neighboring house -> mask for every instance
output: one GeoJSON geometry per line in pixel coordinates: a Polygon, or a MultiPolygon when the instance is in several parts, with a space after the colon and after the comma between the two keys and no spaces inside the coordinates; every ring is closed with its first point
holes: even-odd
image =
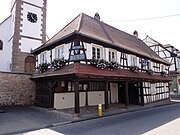
{"type": "Polygon", "coordinates": [[[135,30],[134,35],[128,34],[109,25],[101,21],[98,13],[97,12],[93,18],[85,14],[81,13],[48,41],[31,52],[36,56],[36,65],[38,70],[33,74],[32,78],[36,83],[36,102],[38,106],[51,107],[58,109],[73,108],[74,106],[76,114],[80,113],[80,107],[82,106],[104,104],[106,109],[108,109],[110,103],[121,103],[127,106],[130,104],[142,105],[166,99],[169,99],[169,83],[171,80],[168,74],[169,63],[163,60],[142,41],[137,36],[138,34],[135,30]]]}
{"type": "Polygon", "coordinates": [[[36,1],[32,0],[12,0],[11,5],[11,15],[1,23],[0,24],[0,59],[1,57],[0,66],[0,71],[9,72],[24,73],[32,73],[35,65],[35,61],[34,57],[30,54],[31,49],[34,49],[38,47],[46,41],[46,4],[47,0],[40,0],[36,1]]]}
{"type": "Polygon", "coordinates": [[[169,73],[173,80],[171,85],[171,89],[170,90],[175,93],[180,94],[180,51],[172,46],[173,45],[167,44],[168,45],[163,45],[160,43],[151,38],[152,37],[147,36],[143,41],[154,51],[162,58],[168,62],[170,63],[169,72],[169,73]]]}

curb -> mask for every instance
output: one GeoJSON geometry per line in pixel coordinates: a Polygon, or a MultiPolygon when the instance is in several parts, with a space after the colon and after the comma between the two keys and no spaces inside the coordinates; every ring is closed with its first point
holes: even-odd
{"type": "Polygon", "coordinates": [[[101,116],[94,116],[87,118],[81,118],[83,119],[80,118],[76,120],[74,120],[70,123],[74,123],[88,120],[98,119],[106,117],[115,116],[116,115],[129,113],[136,112],[144,110],[148,110],[148,109],[160,107],[170,105],[177,104],[180,102],[173,102],[171,103],[164,104],[160,105],[157,105],[149,107],[135,109],[123,111],[124,112],[118,112],[109,114],[105,114],[101,116]]]}
{"type": "Polygon", "coordinates": [[[60,126],[65,125],[72,123],[72,121],[65,121],[67,122],[54,123],[53,122],[52,127],[60,126]]]}

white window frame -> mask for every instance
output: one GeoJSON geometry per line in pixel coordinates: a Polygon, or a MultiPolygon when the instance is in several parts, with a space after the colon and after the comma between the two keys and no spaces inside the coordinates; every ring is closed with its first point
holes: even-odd
{"type": "Polygon", "coordinates": [[[40,63],[46,63],[47,61],[47,59],[46,52],[42,52],[40,55],[40,63]]]}
{"type": "Polygon", "coordinates": [[[163,64],[159,65],[161,66],[161,70],[160,68],[161,72],[164,71],[165,71],[165,65],[163,64]]]}
{"type": "Polygon", "coordinates": [[[55,48],[55,58],[59,59],[64,58],[65,49],[64,51],[64,45],[62,45],[55,48]],[[63,48],[63,52],[62,54],[62,50],[63,48]]]}
{"type": "Polygon", "coordinates": [[[113,61],[117,61],[117,51],[113,49],[109,49],[108,55],[109,55],[108,59],[109,57],[109,62],[113,61]],[[114,54],[114,59],[113,56],[113,52],[114,54]]]}
{"type": "Polygon", "coordinates": [[[131,55],[131,66],[137,66],[137,56],[133,55],[131,55]]]}
{"type": "Polygon", "coordinates": [[[153,64],[155,64],[151,61],[148,61],[148,67],[146,68],[151,69],[153,70],[153,64]]]}
{"type": "Polygon", "coordinates": [[[103,53],[102,55],[103,51],[103,47],[96,45],[92,45],[92,59],[93,57],[93,48],[95,48],[95,57],[94,58],[96,59],[102,59],[103,53]],[[100,50],[100,54],[99,58],[98,57],[97,52],[98,48],[100,50]]]}

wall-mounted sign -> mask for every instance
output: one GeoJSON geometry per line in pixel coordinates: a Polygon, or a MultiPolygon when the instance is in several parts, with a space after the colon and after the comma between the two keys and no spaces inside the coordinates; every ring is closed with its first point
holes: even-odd
{"type": "Polygon", "coordinates": [[[78,44],[75,45],[71,44],[71,49],[69,49],[70,55],[69,56],[69,60],[70,62],[75,61],[81,61],[82,59],[82,61],[86,60],[86,56],[85,49],[83,43],[82,45],[78,44]]]}
{"type": "Polygon", "coordinates": [[[148,61],[146,59],[142,59],[141,63],[143,66],[147,66],[148,65],[148,61]]]}
{"type": "Polygon", "coordinates": [[[85,55],[83,54],[80,54],[76,55],[71,55],[70,57],[70,61],[74,61],[85,60],[85,55]]]}

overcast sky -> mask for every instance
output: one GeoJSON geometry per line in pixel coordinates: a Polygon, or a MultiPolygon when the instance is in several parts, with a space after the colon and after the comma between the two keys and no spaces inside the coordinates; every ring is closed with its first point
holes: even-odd
{"type": "MultiPolygon", "coordinates": [[[[108,24],[126,32],[132,34],[134,30],[137,30],[139,34],[139,38],[144,39],[147,34],[154,39],[159,42],[163,44],[170,44],[174,46],[180,50],[180,0],[48,0],[47,7],[47,34],[50,38],[55,34],[67,24],[82,12],[93,17],[96,12],[100,13],[101,20],[108,24]],[[154,19],[138,20],[140,19],[151,18],[155,18],[160,16],[161,18],[154,19]],[[164,16],[168,16],[170,15],[177,15],[170,17],[162,17],[164,16]],[[131,21],[135,19],[137,21],[131,21]]],[[[0,22],[10,15],[11,0],[0,0],[0,22]]]]}

